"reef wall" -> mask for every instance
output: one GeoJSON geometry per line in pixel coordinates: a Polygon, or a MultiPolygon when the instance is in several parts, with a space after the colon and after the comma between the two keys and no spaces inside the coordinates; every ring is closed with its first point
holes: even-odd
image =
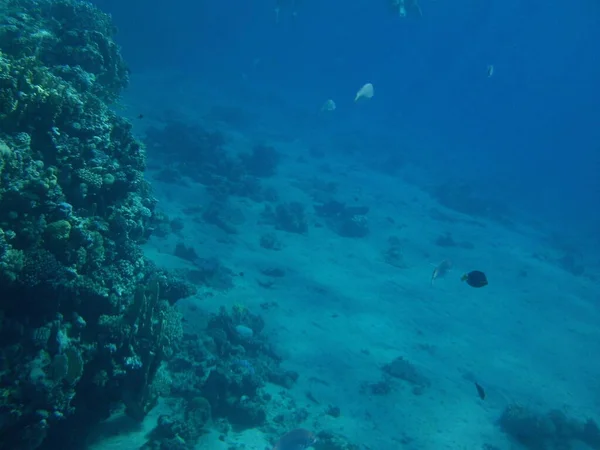
{"type": "Polygon", "coordinates": [[[131,124],[110,109],[128,82],[128,70],[113,39],[115,30],[109,17],[90,4],[73,0],[5,0],[0,11],[0,400],[0,449],[51,448],[52,441],[60,440],[61,448],[70,448],[83,438],[90,425],[108,416],[115,404],[125,404],[129,415],[140,420],[153,405],[161,391],[161,364],[182,337],[180,316],[172,304],[190,292],[186,284],[157,269],[144,258],[141,247],[153,230],[155,201],[144,178],[145,150],[132,134],[131,124]]]}

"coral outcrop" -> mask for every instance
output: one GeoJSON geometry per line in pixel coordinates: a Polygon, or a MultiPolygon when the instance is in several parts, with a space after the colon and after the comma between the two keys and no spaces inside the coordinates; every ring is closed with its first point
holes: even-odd
{"type": "Polygon", "coordinates": [[[60,441],[61,449],[73,446],[95,421],[107,417],[113,406],[124,403],[130,415],[139,419],[151,408],[162,389],[156,374],[181,337],[181,319],[171,304],[185,291],[177,279],[156,269],[144,259],[140,246],[152,232],[155,202],[143,174],[146,159],[142,144],[132,135],[131,124],[109,108],[128,83],[128,70],[113,39],[114,31],[110,18],[90,4],[72,0],[6,0],[0,12],[0,293],[0,397],[0,449],[36,449],[60,441]]]}

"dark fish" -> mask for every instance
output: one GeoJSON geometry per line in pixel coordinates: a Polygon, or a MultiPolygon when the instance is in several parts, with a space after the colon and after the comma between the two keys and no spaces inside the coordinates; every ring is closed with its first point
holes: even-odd
{"type": "Polygon", "coordinates": [[[485,392],[485,391],[481,385],[476,382],[474,382],[475,386],[477,390],[478,395],[482,401],[483,400],[484,400],[486,395],[485,392]]]}
{"type": "Polygon", "coordinates": [[[313,445],[317,442],[317,439],[313,433],[305,429],[298,428],[300,429],[295,429],[287,433],[279,439],[279,441],[274,445],[273,450],[303,450],[313,445]]]}
{"type": "Polygon", "coordinates": [[[486,276],[483,272],[479,271],[472,271],[463,275],[461,278],[462,281],[466,281],[468,285],[477,288],[483,287],[487,285],[488,281],[486,276]]]}
{"type": "Polygon", "coordinates": [[[138,119],[143,119],[144,117],[144,115],[143,114],[139,114],[138,117],[138,119]]]}

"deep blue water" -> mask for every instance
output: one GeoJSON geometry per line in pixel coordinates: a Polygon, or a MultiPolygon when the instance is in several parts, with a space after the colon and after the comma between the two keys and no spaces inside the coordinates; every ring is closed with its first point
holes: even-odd
{"type": "MultiPolygon", "coordinates": [[[[161,68],[199,74],[207,79],[234,80],[259,57],[261,62],[255,75],[259,82],[283,92],[300,106],[308,101],[303,93],[311,91],[319,98],[337,98],[339,112],[338,121],[389,135],[400,129],[414,142],[426,141],[431,152],[427,154],[429,169],[441,178],[472,183],[483,193],[520,210],[525,210],[554,229],[597,242],[600,225],[600,35],[600,2],[589,0],[571,2],[501,0],[460,2],[421,0],[422,17],[400,18],[389,10],[386,0],[302,0],[295,19],[285,10],[278,25],[274,20],[274,0],[208,2],[204,1],[176,0],[170,2],[98,0],[99,7],[111,13],[120,30],[119,41],[134,73],[161,68]],[[367,80],[376,86],[376,98],[359,112],[348,112],[355,90],[367,80]],[[494,64],[494,77],[486,77],[486,66],[494,64]]],[[[384,147],[376,151],[393,151],[384,147]]]]}

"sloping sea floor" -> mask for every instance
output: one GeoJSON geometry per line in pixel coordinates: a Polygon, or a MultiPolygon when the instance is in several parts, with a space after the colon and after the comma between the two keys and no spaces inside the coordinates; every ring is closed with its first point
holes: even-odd
{"type": "MultiPolygon", "coordinates": [[[[194,220],[185,211],[209,200],[203,186],[188,180],[181,185],[152,182],[161,210],[185,223],[180,235],[153,239],[146,247],[147,255],[163,267],[176,268],[190,264],[172,255],[176,243],[183,242],[207,257],[217,256],[228,268],[243,273],[229,292],[204,292],[179,304],[189,317],[217,311],[219,307],[240,304],[263,315],[270,338],[284,359],[283,367],[300,372],[300,379],[289,392],[273,385],[266,388],[283,403],[291,399],[311,412],[304,427],[334,430],[373,450],[397,448],[428,450],[480,449],[487,442],[501,449],[518,448],[502,434],[496,423],[506,404],[517,402],[545,410],[557,408],[576,418],[595,417],[600,401],[597,359],[600,348],[599,285],[590,277],[573,275],[554,263],[562,254],[547,244],[547,231],[522,222],[510,228],[493,221],[464,215],[441,206],[418,185],[419,172],[393,177],[374,172],[350,156],[344,160],[336,153],[317,162],[297,155],[310,152],[303,132],[294,133],[294,128],[269,130],[268,119],[243,128],[219,124],[230,137],[230,149],[243,151],[259,136],[286,156],[276,175],[267,181],[285,200],[314,204],[305,187],[317,178],[338,184],[338,197],[351,203],[354,198],[370,206],[368,237],[354,239],[337,236],[308,208],[310,229],[306,235],[276,231],[283,245],[278,252],[260,246],[260,235],[273,229],[261,223],[262,205],[243,198],[231,198],[230,205],[242,214],[237,235],[229,235],[214,226],[194,220]],[[381,380],[381,367],[400,355],[408,359],[431,383],[418,391],[399,381],[388,395],[364,395],[360,387],[381,380]],[[490,282],[484,289],[472,289],[459,279],[462,273],[475,269],[485,270],[490,282]],[[399,238],[401,264],[390,265],[384,256],[391,236],[399,238]],[[446,259],[453,261],[452,271],[431,285],[432,265],[446,259]],[[266,288],[263,268],[281,268],[286,275],[272,280],[266,288]],[[436,246],[436,239],[449,231],[460,245],[449,247],[436,246]],[[484,402],[477,397],[473,379],[485,387],[487,396],[484,402]],[[330,405],[341,408],[337,418],[324,413],[330,405]],[[264,310],[260,305],[273,302],[279,306],[264,310]]],[[[186,77],[175,91],[152,88],[173,75],[155,74],[134,78],[125,103],[140,136],[148,126],[160,126],[165,113],[199,121],[218,102],[236,103],[235,98],[186,77]]],[[[137,448],[166,404],[159,405],[142,427],[116,433],[102,432],[93,448],[137,448]]],[[[250,430],[219,441],[217,432],[208,434],[198,445],[198,449],[224,449],[243,442],[247,449],[263,449],[269,445],[258,430],[250,430]]],[[[238,106],[250,109],[243,98],[238,106]]],[[[150,181],[157,171],[148,170],[150,181]]]]}

